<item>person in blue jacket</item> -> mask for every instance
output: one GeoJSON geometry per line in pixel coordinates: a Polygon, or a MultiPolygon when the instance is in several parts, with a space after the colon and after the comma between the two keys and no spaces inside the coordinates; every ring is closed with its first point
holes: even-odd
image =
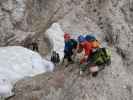
{"type": "Polygon", "coordinates": [[[71,38],[71,35],[69,33],[65,33],[64,36],[65,45],[64,50],[64,61],[66,58],[67,62],[68,63],[72,63],[73,62],[72,57],[73,53],[74,55],[74,49],[75,51],[77,47],[77,43],[78,44],[76,40],[71,38]]]}

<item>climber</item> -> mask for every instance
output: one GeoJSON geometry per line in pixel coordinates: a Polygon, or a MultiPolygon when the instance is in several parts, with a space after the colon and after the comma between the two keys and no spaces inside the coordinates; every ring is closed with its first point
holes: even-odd
{"type": "Polygon", "coordinates": [[[100,65],[107,64],[108,66],[111,62],[110,61],[111,54],[111,50],[108,48],[103,47],[105,48],[103,48],[98,40],[92,35],[86,35],[86,37],[85,37],[87,41],[91,42],[93,50],[93,51],[92,55],[90,59],[93,59],[94,60],[93,64],[95,61],[95,64],[100,65]],[[97,61],[100,59],[101,59],[101,61],[97,61]]]}
{"type": "Polygon", "coordinates": [[[77,41],[74,39],[72,39],[69,33],[64,33],[64,39],[65,43],[64,52],[64,56],[63,63],[65,63],[66,68],[69,64],[73,63],[72,55],[74,54],[77,47],[77,41]]]}
{"type": "Polygon", "coordinates": [[[96,38],[95,36],[89,34],[85,36],[86,41],[90,42],[92,47],[92,56],[97,50],[97,49],[101,48],[101,44],[100,43],[96,38]]]}
{"type": "Polygon", "coordinates": [[[100,47],[101,49],[101,44],[100,43],[96,38],[94,35],[89,34],[85,36],[85,39],[89,42],[91,43],[92,49],[92,53],[88,59],[87,60],[87,64],[89,65],[89,69],[92,74],[92,76],[97,76],[99,69],[100,69],[98,65],[97,67],[97,64],[93,62],[96,60],[96,56],[94,60],[93,58],[95,57],[92,55],[96,55],[95,54],[100,47]]]}
{"type": "Polygon", "coordinates": [[[92,35],[86,35],[86,37],[85,37],[87,41],[91,43],[92,47],[92,53],[90,57],[87,61],[87,63],[91,65],[90,68],[91,72],[94,72],[92,74],[93,76],[97,76],[98,72],[99,71],[105,68],[105,65],[110,65],[111,63],[111,50],[108,48],[103,48],[98,40],[92,35]]]}
{"type": "MultiPolygon", "coordinates": [[[[78,37],[79,45],[78,49],[79,48],[83,48],[83,49],[85,52],[85,54],[83,58],[82,57],[80,63],[80,67],[81,71],[80,69],[80,74],[84,73],[82,72],[86,70],[88,65],[92,68],[92,65],[96,70],[96,65],[94,64],[93,63],[91,59],[92,54],[93,55],[97,48],[100,48],[100,44],[96,39],[95,37],[90,35],[86,35],[85,37],[81,35],[78,37]]],[[[96,74],[98,73],[93,73],[96,74]]],[[[97,69],[98,71],[98,68],[97,69]]]]}
{"type": "Polygon", "coordinates": [[[81,74],[85,71],[87,66],[86,67],[86,63],[92,52],[92,46],[90,42],[86,41],[85,37],[81,35],[78,37],[79,46],[78,44],[78,49],[79,49],[83,48],[81,49],[85,51],[84,57],[83,55],[83,58],[81,58],[80,63],[80,74],[81,74]]]}

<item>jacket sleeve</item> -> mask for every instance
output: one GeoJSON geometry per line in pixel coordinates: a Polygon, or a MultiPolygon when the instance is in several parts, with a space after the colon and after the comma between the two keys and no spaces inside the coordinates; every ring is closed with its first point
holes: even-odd
{"type": "Polygon", "coordinates": [[[90,56],[90,51],[86,51],[85,49],[85,56],[91,57],[90,56]]]}
{"type": "Polygon", "coordinates": [[[86,56],[90,57],[92,49],[91,44],[87,44],[86,46],[85,44],[85,56],[86,56]]]}
{"type": "Polygon", "coordinates": [[[68,49],[67,44],[65,42],[64,51],[65,53],[68,49]]]}
{"type": "Polygon", "coordinates": [[[73,45],[73,49],[76,49],[77,48],[77,44],[78,44],[76,40],[72,39],[73,45]]]}

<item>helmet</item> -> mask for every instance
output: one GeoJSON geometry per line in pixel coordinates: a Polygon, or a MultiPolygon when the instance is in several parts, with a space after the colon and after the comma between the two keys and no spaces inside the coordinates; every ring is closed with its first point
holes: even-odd
{"type": "Polygon", "coordinates": [[[66,40],[71,38],[70,34],[68,33],[64,33],[64,39],[66,40]]]}
{"type": "Polygon", "coordinates": [[[78,37],[78,40],[80,43],[85,41],[85,37],[81,35],[78,37]]]}
{"type": "Polygon", "coordinates": [[[88,41],[92,41],[96,40],[96,37],[93,35],[86,35],[85,39],[88,41]]]}

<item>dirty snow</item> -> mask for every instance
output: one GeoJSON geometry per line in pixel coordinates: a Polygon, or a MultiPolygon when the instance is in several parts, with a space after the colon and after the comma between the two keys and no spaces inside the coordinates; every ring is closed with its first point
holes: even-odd
{"type": "Polygon", "coordinates": [[[13,93],[11,91],[13,86],[15,83],[17,81],[25,77],[31,77],[41,73],[49,71],[53,71],[54,67],[53,63],[51,63],[51,62],[41,58],[41,56],[37,53],[22,47],[18,46],[13,46],[11,47],[4,47],[0,48],[0,80],[0,96],[9,96],[13,93]]]}
{"type": "Polygon", "coordinates": [[[60,59],[62,59],[64,55],[64,51],[63,53],[64,49],[64,37],[63,39],[64,34],[63,30],[62,30],[60,25],[57,23],[53,23],[51,27],[47,30],[45,34],[46,34],[46,35],[49,39],[52,45],[52,51],[57,51],[55,52],[59,53],[60,57],[60,59]]]}

